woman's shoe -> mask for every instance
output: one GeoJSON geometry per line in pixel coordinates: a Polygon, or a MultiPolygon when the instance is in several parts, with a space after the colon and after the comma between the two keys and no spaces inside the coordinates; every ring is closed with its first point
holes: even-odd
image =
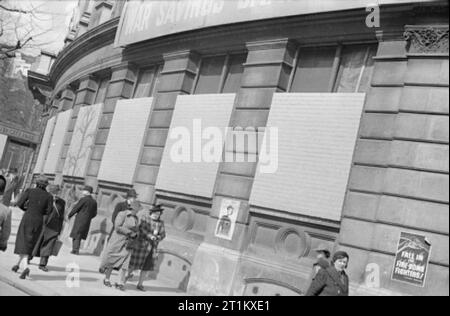
{"type": "Polygon", "coordinates": [[[115,285],[116,289],[120,290],[121,291],[125,291],[125,286],[121,284],[116,283],[115,285]]]}
{"type": "Polygon", "coordinates": [[[110,281],[105,279],[104,281],[103,279],[103,283],[106,287],[110,287],[111,289],[112,285],[110,281]]]}
{"type": "Polygon", "coordinates": [[[45,272],[49,272],[48,268],[45,266],[39,266],[39,269],[45,272]]]}
{"type": "Polygon", "coordinates": [[[20,276],[20,279],[26,279],[26,277],[29,277],[30,272],[29,268],[28,268],[24,270],[20,276]]]}
{"type": "Polygon", "coordinates": [[[12,271],[16,273],[17,273],[20,267],[18,265],[14,265],[12,268],[12,271]]]}
{"type": "Polygon", "coordinates": [[[128,274],[125,279],[125,283],[126,283],[134,277],[134,275],[132,274],[128,274]]]}
{"type": "Polygon", "coordinates": [[[137,285],[136,289],[137,287],[137,290],[144,292],[145,292],[145,287],[142,285],[137,285]]]}

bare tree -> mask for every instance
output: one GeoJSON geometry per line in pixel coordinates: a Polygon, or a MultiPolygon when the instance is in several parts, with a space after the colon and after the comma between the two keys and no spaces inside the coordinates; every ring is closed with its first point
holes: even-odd
{"type": "Polygon", "coordinates": [[[95,130],[92,125],[95,121],[97,114],[93,106],[85,109],[86,110],[85,115],[80,119],[84,120],[78,125],[77,123],[77,129],[73,133],[73,137],[78,137],[80,140],[79,146],[75,152],[68,152],[66,160],[67,167],[67,171],[70,172],[72,177],[76,175],[78,167],[80,169],[79,163],[83,161],[88,158],[88,155],[94,145],[95,130]]]}
{"type": "Polygon", "coordinates": [[[22,1],[0,0],[0,59],[14,58],[17,51],[27,48],[40,48],[44,45],[50,44],[53,41],[46,38],[52,28],[53,17],[54,13],[45,12],[42,8],[42,4],[37,6],[30,1],[22,1]]]}

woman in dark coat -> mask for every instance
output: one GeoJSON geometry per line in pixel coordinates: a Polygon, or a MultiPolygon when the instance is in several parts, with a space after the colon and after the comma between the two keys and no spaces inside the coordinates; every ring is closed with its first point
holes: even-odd
{"type": "Polygon", "coordinates": [[[161,205],[156,205],[151,208],[150,211],[144,209],[137,214],[139,221],[139,231],[137,244],[132,253],[129,267],[130,275],[135,270],[141,270],[138,286],[137,284],[137,290],[144,291],[143,281],[144,283],[148,271],[153,271],[157,257],[157,249],[160,241],[162,241],[166,236],[164,223],[160,218],[163,211],[161,205]]]}
{"type": "Polygon", "coordinates": [[[28,267],[28,259],[31,256],[42,230],[44,220],[44,216],[48,215],[52,212],[53,204],[53,196],[46,191],[48,180],[45,176],[40,176],[36,182],[36,188],[26,190],[20,197],[16,205],[25,212],[22,218],[17,235],[14,252],[19,255],[19,262],[11,269],[16,273],[20,268],[23,263],[24,269],[20,277],[22,280],[29,276],[30,271],[28,267]]]}
{"type": "Polygon", "coordinates": [[[324,269],[320,269],[319,271],[313,280],[310,287],[307,292],[305,296],[349,296],[349,280],[345,270],[347,268],[349,257],[347,253],[342,251],[337,251],[333,256],[332,263],[331,267],[324,269]]]}
{"type": "Polygon", "coordinates": [[[92,196],[93,192],[93,188],[89,186],[85,186],[82,192],[83,196],[75,206],[72,210],[69,215],[69,219],[76,215],[75,222],[70,236],[73,240],[73,247],[72,254],[78,255],[80,250],[81,240],[87,239],[92,219],[97,216],[97,203],[92,196]]]}
{"type": "Polygon", "coordinates": [[[131,248],[133,243],[137,236],[139,219],[135,214],[142,208],[140,203],[134,200],[128,207],[128,209],[117,214],[114,225],[114,230],[112,235],[103,254],[100,268],[100,272],[106,275],[104,282],[104,286],[111,287],[110,278],[113,270],[121,270],[120,276],[120,280],[117,285],[120,290],[124,290],[124,285],[125,283],[131,256],[131,248]]]}
{"type": "Polygon", "coordinates": [[[64,200],[58,197],[58,195],[61,191],[60,185],[50,185],[47,190],[53,196],[54,200],[54,204],[51,213],[47,217],[44,224],[43,230],[37,242],[33,252],[33,257],[41,257],[39,268],[45,272],[49,272],[47,266],[49,257],[54,253],[54,248],[57,244],[58,238],[63,228],[64,220],[65,206],[66,204],[64,200]]]}

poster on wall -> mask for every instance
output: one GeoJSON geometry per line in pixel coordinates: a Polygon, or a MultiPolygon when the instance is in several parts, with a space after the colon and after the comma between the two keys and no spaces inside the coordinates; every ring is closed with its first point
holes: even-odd
{"type": "Polygon", "coordinates": [[[219,216],[215,231],[215,236],[223,239],[232,240],[233,235],[235,228],[236,222],[240,207],[241,202],[239,201],[228,199],[223,199],[221,204],[219,216]]]}
{"type": "Polygon", "coordinates": [[[431,245],[425,236],[402,232],[401,233],[396,254],[392,276],[392,280],[403,282],[422,287],[425,285],[425,282],[431,250],[431,245]]]}

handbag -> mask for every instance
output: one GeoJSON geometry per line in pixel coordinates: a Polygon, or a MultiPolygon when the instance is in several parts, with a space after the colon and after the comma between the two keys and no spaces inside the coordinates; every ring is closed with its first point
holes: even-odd
{"type": "Polygon", "coordinates": [[[63,243],[61,240],[56,240],[55,244],[54,245],[52,250],[52,254],[50,255],[54,256],[58,256],[59,253],[62,247],[63,243]]]}
{"type": "Polygon", "coordinates": [[[136,250],[139,249],[139,245],[140,245],[138,238],[128,238],[127,240],[126,249],[132,250],[136,250]]]}

